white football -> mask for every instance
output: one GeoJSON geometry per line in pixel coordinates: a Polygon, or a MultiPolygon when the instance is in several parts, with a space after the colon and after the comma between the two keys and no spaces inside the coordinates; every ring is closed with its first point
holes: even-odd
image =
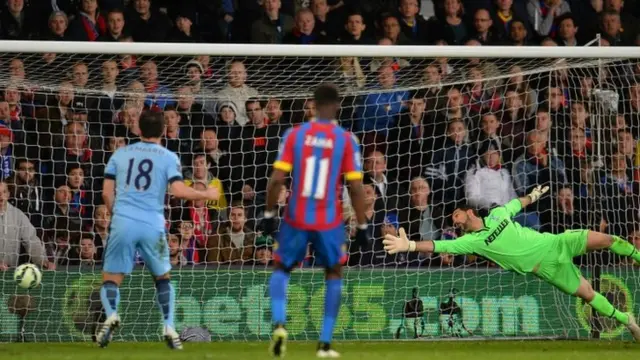
{"type": "Polygon", "coordinates": [[[21,265],[17,267],[14,273],[14,280],[19,287],[27,289],[31,289],[36,287],[41,284],[42,274],[38,267],[33,264],[27,263],[21,265]]]}

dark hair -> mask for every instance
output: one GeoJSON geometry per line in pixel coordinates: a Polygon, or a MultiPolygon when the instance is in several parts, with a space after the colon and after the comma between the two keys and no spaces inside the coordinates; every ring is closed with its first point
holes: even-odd
{"type": "Polygon", "coordinates": [[[80,237],[80,240],[87,239],[89,239],[93,241],[95,240],[95,238],[93,234],[88,232],[83,232],[80,237]]]}
{"type": "MultiPolygon", "coordinates": [[[[477,208],[468,204],[462,204],[458,206],[454,211],[459,210],[466,212],[470,210],[472,211],[473,215],[478,216],[480,216],[477,208]]],[[[450,215],[453,215],[453,211],[452,214],[450,215]]]]}
{"type": "Polygon", "coordinates": [[[573,23],[573,25],[577,27],[577,23],[574,16],[570,13],[566,13],[559,16],[554,19],[556,25],[560,25],[563,21],[567,20],[571,20],[573,23]]]}
{"type": "Polygon", "coordinates": [[[340,102],[339,92],[336,86],[332,84],[326,83],[318,86],[314,92],[314,100],[317,107],[336,104],[340,102]]]}
{"type": "Polygon", "coordinates": [[[142,137],[147,138],[158,138],[162,136],[164,132],[165,128],[165,123],[164,116],[160,113],[156,112],[146,111],[141,115],[139,122],[139,126],[142,137]]]}
{"type": "Polygon", "coordinates": [[[263,107],[262,101],[259,98],[254,97],[247,99],[245,102],[245,110],[249,104],[258,103],[262,109],[263,107]]]}

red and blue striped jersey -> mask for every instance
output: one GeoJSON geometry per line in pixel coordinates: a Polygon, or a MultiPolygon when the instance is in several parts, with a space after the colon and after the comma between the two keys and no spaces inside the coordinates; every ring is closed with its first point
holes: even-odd
{"type": "Polygon", "coordinates": [[[274,168],[286,172],[291,172],[291,195],[285,211],[284,220],[296,228],[307,230],[325,230],[334,228],[342,222],[342,187],[344,180],[357,180],[363,177],[360,151],[355,137],[349,132],[330,121],[319,120],[302,124],[290,129],[285,133],[274,168]]]}

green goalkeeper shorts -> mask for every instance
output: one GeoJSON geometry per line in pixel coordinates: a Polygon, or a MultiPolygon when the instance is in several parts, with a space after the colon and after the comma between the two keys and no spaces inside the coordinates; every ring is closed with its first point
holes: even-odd
{"type": "Polygon", "coordinates": [[[535,273],[536,276],[555,286],[566,294],[575,294],[580,284],[581,274],[580,270],[574,265],[573,258],[586,253],[588,230],[570,230],[555,236],[556,244],[539,265],[538,269],[535,273]]]}

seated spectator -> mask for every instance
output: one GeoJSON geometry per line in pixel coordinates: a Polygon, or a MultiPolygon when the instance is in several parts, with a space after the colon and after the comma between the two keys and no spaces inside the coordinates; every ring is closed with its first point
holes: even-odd
{"type": "Polygon", "coordinates": [[[13,175],[15,159],[15,147],[13,143],[13,134],[10,128],[4,125],[0,125],[0,180],[5,181],[13,175]]]}
{"type": "Polygon", "coordinates": [[[162,42],[166,40],[171,28],[171,24],[169,18],[163,13],[152,8],[150,0],[133,0],[133,11],[127,21],[127,27],[130,31],[135,42],[162,42]]]}
{"type": "MultiPolygon", "coordinates": [[[[206,247],[207,239],[210,235],[214,233],[218,225],[218,215],[216,211],[208,208],[205,200],[196,200],[192,201],[189,201],[184,204],[180,204],[171,208],[171,218],[175,221],[192,221],[194,228],[194,235],[196,239],[197,248],[201,249],[206,247]]],[[[191,187],[198,190],[205,190],[207,186],[206,184],[199,182],[191,183],[191,187]]]]}
{"type": "Polygon", "coordinates": [[[69,39],[75,41],[97,41],[100,36],[104,36],[107,32],[107,21],[99,11],[98,8],[98,0],[81,0],[77,17],[69,24],[69,39]]]}
{"type": "Polygon", "coordinates": [[[92,151],[89,145],[89,138],[83,125],[77,122],[71,122],[65,126],[64,147],[55,148],[52,156],[53,162],[53,172],[56,176],[56,184],[60,184],[66,182],[66,166],[71,163],[80,164],[86,174],[90,176],[94,174],[93,167],[91,162],[92,158],[92,151]]]}
{"type": "Polygon", "coordinates": [[[579,29],[573,16],[571,13],[566,13],[556,18],[557,26],[556,41],[559,46],[582,46],[578,40],[577,35],[579,29]]]}
{"type": "Polygon", "coordinates": [[[66,184],[71,191],[71,198],[69,204],[69,214],[73,216],[77,215],[88,222],[92,219],[93,211],[93,191],[86,184],[84,171],[80,164],[72,164],[67,164],[67,179],[66,184]]]}
{"type": "Polygon", "coordinates": [[[59,87],[58,92],[55,96],[51,96],[47,98],[46,106],[41,107],[36,110],[35,115],[36,121],[25,123],[25,129],[27,132],[28,141],[38,144],[38,151],[37,156],[43,159],[49,159],[53,149],[63,146],[64,136],[64,126],[70,119],[70,115],[67,119],[67,113],[73,105],[74,95],[73,85],[69,82],[62,82],[59,87]]]}
{"type": "Polygon", "coordinates": [[[387,169],[387,162],[385,154],[379,150],[373,150],[366,158],[364,165],[365,177],[375,186],[377,194],[377,198],[381,203],[378,207],[391,211],[400,207],[401,206],[400,194],[407,192],[400,189],[399,183],[396,179],[388,178],[387,169]]]}
{"type": "Polygon", "coordinates": [[[183,254],[181,247],[180,240],[178,236],[173,234],[167,236],[169,251],[169,257],[172,268],[178,268],[187,265],[188,263],[186,259],[183,254]]]}
{"type": "Polygon", "coordinates": [[[191,170],[185,171],[185,183],[188,187],[195,183],[201,183],[207,185],[207,187],[213,187],[218,189],[220,194],[220,199],[208,201],[206,204],[208,208],[215,211],[217,215],[216,218],[222,220],[226,220],[227,216],[226,212],[227,202],[224,188],[221,180],[215,177],[209,170],[210,165],[207,161],[207,155],[203,153],[198,153],[193,157],[191,170]]]}
{"type": "Polygon", "coordinates": [[[514,19],[509,22],[509,29],[506,41],[507,45],[518,46],[525,46],[530,45],[529,38],[528,29],[527,31],[526,23],[522,20],[514,19]]]}
{"type": "Polygon", "coordinates": [[[362,14],[357,12],[355,12],[348,15],[346,19],[345,29],[337,38],[336,42],[340,44],[353,45],[370,45],[375,43],[374,40],[367,36],[365,32],[366,28],[367,27],[362,14]]]}
{"type": "Polygon", "coordinates": [[[96,248],[96,259],[103,259],[103,253],[107,245],[107,241],[109,233],[111,220],[111,215],[109,211],[105,205],[99,205],[95,207],[93,221],[92,232],[94,236],[94,244],[96,248]]]}
{"type": "Polygon", "coordinates": [[[509,74],[512,76],[507,80],[506,87],[506,91],[515,91],[520,97],[525,110],[525,114],[528,116],[532,114],[537,108],[537,102],[536,102],[538,94],[536,90],[531,85],[529,80],[525,79],[523,69],[518,65],[514,65],[509,68],[509,74]]]}
{"type": "Polygon", "coordinates": [[[363,186],[365,201],[365,213],[367,221],[369,225],[368,230],[370,232],[371,238],[375,239],[380,237],[380,226],[383,224],[386,211],[382,206],[381,208],[382,203],[377,201],[378,199],[378,195],[374,184],[365,179],[363,186]]]}
{"type": "Polygon", "coordinates": [[[476,150],[474,146],[468,143],[467,129],[462,120],[454,119],[448,125],[446,142],[442,148],[435,149],[432,156],[430,164],[425,168],[424,173],[434,193],[434,202],[439,203],[444,202],[448,207],[455,208],[458,201],[462,200],[464,193],[464,180],[466,176],[466,172],[470,165],[474,163],[476,156],[476,150]]]}
{"type": "Polygon", "coordinates": [[[395,118],[404,108],[403,102],[408,99],[408,92],[404,90],[394,90],[396,79],[393,68],[389,65],[385,63],[378,71],[378,85],[375,87],[385,92],[382,92],[366,95],[363,100],[363,104],[357,111],[358,121],[357,130],[366,132],[373,131],[378,131],[385,133],[389,128],[394,126],[396,122],[395,118]]]}
{"type": "MultiPolygon", "coordinates": [[[[444,128],[448,127],[448,122],[455,120],[462,120],[465,126],[473,125],[473,120],[471,119],[468,107],[464,104],[464,97],[459,88],[451,87],[446,91],[447,98],[445,107],[440,109],[440,113],[436,113],[434,122],[436,126],[444,124],[444,128]]],[[[438,141],[437,137],[445,134],[439,133],[434,133],[433,135],[438,141]]]]}
{"type": "Polygon", "coordinates": [[[251,43],[276,44],[282,44],[285,35],[292,31],[294,25],[294,21],[292,17],[286,14],[281,12],[281,0],[265,0],[263,3],[263,13],[261,17],[251,24],[251,43]]]}
{"type": "MultiPolygon", "coordinates": [[[[477,150],[483,150],[489,145],[494,146],[501,156],[507,148],[503,144],[502,139],[500,135],[500,127],[501,125],[497,118],[495,114],[491,113],[485,113],[482,117],[480,123],[480,131],[477,136],[479,149],[477,150]]],[[[480,152],[478,155],[482,155],[480,152]]]]}
{"type": "Polygon", "coordinates": [[[4,255],[2,261],[0,261],[0,271],[5,271],[11,268],[15,268],[18,264],[21,245],[25,249],[30,257],[32,263],[39,265],[51,270],[55,270],[55,263],[50,263],[47,258],[45,248],[43,243],[37,236],[36,230],[24,213],[9,203],[10,194],[6,183],[0,181],[0,210],[3,214],[4,222],[4,231],[0,232],[0,252],[4,255]]]}
{"type": "Polygon", "coordinates": [[[638,143],[633,137],[630,131],[623,130],[618,132],[618,135],[616,140],[617,146],[617,152],[624,156],[627,163],[627,174],[628,178],[632,179],[637,182],[640,181],[640,168],[638,167],[638,163],[640,159],[638,159],[637,151],[638,143]]]}
{"type": "Polygon", "coordinates": [[[90,233],[83,233],[80,238],[78,245],[73,247],[72,251],[77,252],[77,254],[72,255],[72,257],[68,263],[68,265],[72,265],[90,268],[96,266],[99,261],[99,258],[97,258],[97,250],[94,241],[94,236],[90,233]]]}
{"type": "Polygon", "coordinates": [[[473,66],[467,69],[466,80],[471,81],[463,87],[462,92],[464,95],[464,101],[472,115],[476,115],[488,111],[492,112],[500,109],[503,101],[497,91],[498,88],[494,86],[485,87],[484,78],[484,71],[478,66],[473,66]]]}
{"type": "Polygon", "coordinates": [[[254,251],[255,239],[255,235],[250,229],[246,227],[247,218],[244,206],[240,203],[236,203],[230,207],[230,220],[228,224],[220,228],[218,233],[209,237],[207,247],[208,251],[207,262],[228,263],[233,263],[250,261],[254,251]]]}
{"type": "MultiPolygon", "coordinates": [[[[384,57],[376,57],[369,62],[369,72],[374,73],[378,72],[382,67],[387,65],[391,67],[395,72],[408,68],[411,64],[407,59],[400,58],[384,57]]],[[[394,45],[393,41],[388,38],[384,37],[379,39],[377,43],[380,46],[389,46],[394,45]]]]}
{"type": "Polygon", "coordinates": [[[169,32],[167,41],[171,42],[188,43],[198,43],[202,42],[202,38],[198,29],[193,26],[197,14],[184,7],[177,15],[175,19],[175,27],[169,32]]]}
{"type": "Polygon", "coordinates": [[[234,60],[229,63],[227,71],[228,82],[223,89],[217,93],[217,99],[221,102],[232,102],[238,111],[236,114],[236,122],[241,126],[245,125],[249,122],[245,106],[246,101],[259,95],[256,89],[246,85],[247,77],[247,72],[244,63],[240,60],[234,60]]]}
{"type": "Polygon", "coordinates": [[[444,0],[444,18],[438,19],[434,25],[432,31],[435,38],[431,38],[431,42],[438,40],[444,40],[449,45],[462,45],[469,38],[470,32],[467,28],[463,20],[464,11],[460,0],[444,0]]]}
{"type": "Polygon", "coordinates": [[[221,141],[220,147],[223,149],[228,150],[231,141],[239,130],[238,125],[236,121],[238,110],[232,102],[221,102],[218,106],[218,114],[215,129],[221,141]]]}
{"type": "Polygon", "coordinates": [[[205,248],[198,242],[199,238],[196,237],[194,231],[194,224],[192,220],[183,220],[179,224],[178,228],[179,240],[179,245],[184,262],[183,265],[192,264],[198,264],[204,261],[205,257],[205,248]]]}
{"type": "Polygon", "coordinates": [[[181,117],[173,107],[166,107],[163,113],[166,126],[165,133],[163,139],[163,145],[168,149],[180,155],[188,153],[191,149],[191,145],[189,139],[185,137],[189,136],[190,131],[181,131],[180,127],[181,117]]]}
{"type": "Polygon", "coordinates": [[[401,227],[405,228],[408,238],[415,241],[439,239],[441,234],[441,223],[444,215],[442,207],[438,206],[434,206],[430,200],[431,190],[427,181],[422,177],[412,179],[409,193],[410,199],[408,207],[401,208],[398,217],[401,227]]]}
{"type": "Polygon", "coordinates": [[[631,38],[632,34],[624,31],[621,22],[620,14],[610,10],[601,12],[600,27],[603,33],[603,38],[608,42],[610,46],[629,46],[633,45],[635,39],[631,38]]]}
{"type": "Polygon", "coordinates": [[[159,80],[157,66],[155,62],[151,60],[148,60],[144,62],[140,68],[140,80],[143,84],[147,96],[144,103],[146,107],[152,110],[161,110],[169,105],[173,105],[175,100],[168,96],[170,90],[159,80]]]}
{"type": "Polygon", "coordinates": [[[343,25],[339,22],[341,17],[336,12],[332,12],[327,0],[312,0],[309,6],[315,17],[315,27],[316,31],[321,37],[325,38],[327,43],[334,43],[336,39],[339,35],[343,25]]]}
{"type": "Polygon", "coordinates": [[[207,113],[212,115],[216,113],[215,98],[215,93],[207,87],[204,80],[205,72],[204,66],[198,61],[194,60],[190,60],[185,66],[187,78],[188,78],[187,86],[191,88],[191,92],[194,96],[196,103],[201,104],[203,108],[207,113]]]}
{"type": "Polygon", "coordinates": [[[638,216],[638,209],[640,209],[639,189],[639,185],[627,176],[627,168],[625,156],[621,154],[614,154],[610,159],[607,173],[601,178],[599,188],[599,196],[602,202],[603,216],[607,224],[608,231],[625,236],[633,230],[633,224],[640,220],[638,216]]]}
{"type": "Polygon", "coordinates": [[[420,6],[418,0],[401,0],[398,7],[400,18],[401,32],[411,43],[416,44],[427,45],[429,38],[429,24],[420,13],[420,6]]]}
{"type": "Polygon", "coordinates": [[[500,38],[493,28],[493,21],[491,17],[490,12],[486,9],[478,9],[475,13],[473,19],[473,25],[472,34],[470,38],[477,41],[482,45],[496,45],[500,42],[500,38]]]}
{"type": "Polygon", "coordinates": [[[9,194],[9,203],[21,211],[28,216],[33,226],[40,232],[39,236],[42,237],[42,214],[44,202],[43,193],[43,189],[36,175],[36,161],[24,158],[18,158],[15,162],[15,171],[12,177],[7,179],[7,183],[9,194]]]}
{"type": "Polygon", "coordinates": [[[467,171],[465,182],[465,195],[468,204],[478,209],[482,209],[489,210],[496,206],[501,206],[513,199],[517,197],[511,181],[511,177],[508,170],[502,167],[501,160],[501,153],[499,147],[487,141],[479,151],[480,158],[477,160],[476,164],[467,171]]]}
{"type": "Polygon", "coordinates": [[[386,15],[381,19],[382,31],[382,37],[391,41],[391,45],[407,45],[411,44],[410,38],[405,35],[401,30],[400,23],[399,19],[393,15],[386,15]]]}
{"type": "Polygon", "coordinates": [[[68,36],[66,34],[69,25],[69,21],[67,15],[62,11],[53,11],[49,17],[48,24],[49,33],[42,36],[42,40],[52,40],[63,41],[67,40],[68,36]]]}
{"type": "Polygon", "coordinates": [[[563,0],[545,0],[541,1],[533,0],[528,0],[527,7],[528,18],[538,36],[542,38],[547,36],[554,37],[557,31],[557,23],[556,19],[562,15],[572,12],[571,11],[569,4],[563,0]]]}
{"type": "Polygon", "coordinates": [[[327,39],[320,34],[315,28],[315,18],[313,12],[307,8],[301,8],[296,14],[294,22],[295,25],[290,33],[285,34],[282,42],[286,44],[299,44],[303,45],[312,44],[319,44],[326,43],[327,39]]]}
{"type": "MultiPolygon", "coordinates": [[[[256,240],[256,244],[253,255],[253,259],[256,265],[270,265],[273,259],[273,249],[272,244],[268,241],[260,241],[261,236],[260,238],[256,240]]],[[[319,1],[318,0],[314,0],[314,2],[319,1]]],[[[319,0],[322,1],[326,0],[319,0]]]]}
{"type": "Polygon", "coordinates": [[[73,257],[72,245],[78,241],[74,231],[73,235],[64,227],[61,226],[49,231],[48,239],[46,242],[46,251],[48,259],[48,263],[52,264],[55,266],[65,266],[69,265],[69,260],[73,257]]]}
{"type": "Polygon", "coordinates": [[[434,116],[439,110],[446,108],[446,90],[443,85],[443,75],[440,70],[440,67],[438,63],[431,63],[423,69],[422,84],[426,87],[426,92],[424,96],[426,103],[426,111],[429,111],[430,116],[434,116]]]}
{"type": "Polygon", "coordinates": [[[553,221],[541,229],[543,231],[558,234],[568,230],[576,230],[588,228],[588,224],[582,224],[580,211],[576,207],[574,200],[574,197],[572,189],[568,187],[563,187],[558,190],[557,197],[555,204],[556,206],[552,213],[553,221]]]}
{"type": "Polygon", "coordinates": [[[202,104],[195,102],[195,98],[192,92],[191,87],[187,86],[182,86],[177,89],[177,96],[178,100],[175,109],[179,113],[181,118],[180,125],[181,131],[184,139],[191,139],[200,137],[200,134],[204,128],[211,127],[215,124],[213,117],[205,111],[202,104]]]}
{"type": "MultiPolygon", "coordinates": [[[[509,38],[510,28],[511,22],[516,19],[526,19],[527,15],[525,10],[519,7],[514,5],[513,0],[495,0],[495,7],[492,12],[492,15],[494,27],[500,40],[505,41],[509,38]]],[[[522,22],[523,23],[527,29],[529,25],[522,22]]]]}
{"type": "Polygon", "coordinates": [[[45,229],[56,229],[58,223],[64,224],[64,228],[74,231],[79,231],[82,227],[82,221],[78,214],[74,215],[70,213],[70,203],[72,195],[70,188],[65,185],[60,185],[55,191],[54,198],[54,202],[47,201],[45,204],[43,214],[44,218],[43,223],[45,229]]]}
{"type": "MultiPolygon", "coordinates": [[[[345,92],[354,92],[363,88],[366,83],[366,77],[362,69],[359,58],[354,57],[341,57],[339,61],[339,67],[337,72],[338,78],[335,82],[339,89],[345,92]]],[[[332,74],[333,77],[336,74],[332,74]]]]}
{"type": "Polygon", "coordinates": [[[27,11],[24,0],[11,0],[6,2],[6,8],[4,8],[0,14],[0,29],[4,40],[28,40],[36,37],[40,29],[41,25],[37,20],[41,15],[27,11]]]}
{"type": "MultiPolygon", "coordinates": [[[[207,129],[202,132],[199,144],[193,151],[195,153],[203,153],[207,155],[207,163],[209,167],[208,171],[216,178],[220,179],[226,189],[232,189],[231,186],[232,181],[241,178],[239,177],[235,177],[237,172],[232,169],[232,157],[229,152],[220,148],[217,134],[214,129],[207,129]]],[[[190,160],[186,163],[192,163],[193,160],[190,160]]]]}
{"type": "Polygon", "coordinates": [[[99,37],[97,41],[108,42],[118,42],[126,36],[125,29],[125,16],[123,11],[118,9],[114,9],[109,11],[107,15],[107,29],[104,34],[99,37]]]}
{"type": "Polygon", "coordinates": [[[572,183],[577,182],[580,177],[580,164],[584,161],[592,161],[591,151],[587,147],[587,138],[584,129],[572,127],[569,131],[570,142],[564,151],[563,162],[566,168],[567,180],[572,183]]]}

